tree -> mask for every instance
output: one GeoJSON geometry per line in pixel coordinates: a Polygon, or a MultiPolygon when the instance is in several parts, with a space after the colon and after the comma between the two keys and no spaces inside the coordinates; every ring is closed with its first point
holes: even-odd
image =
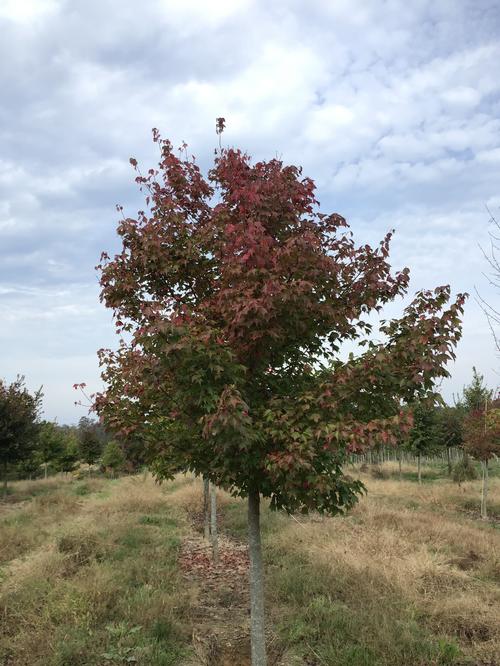
{"type": "Polygon", "coordinates": [[[460,488],[463,482],[473,480],[477,478],[477,472],[475,467],[468,455],[464,455],[452,468],[452,477],[453,481],[457,483],[460,488]]]}
{"type": "Polygon", "coordinates": [[[75,470],[76,467],[79,460],[80,455],[77,436],[71,431],[65,433],[64,447],[58,459],[57,464],[59,470],[67,474],[75,470]]]}
{"type": "Polygon", "coordinates": [[[159,168],[142,175],[133,159],[137,182],[145,192],[147,212],[139,212],[137,219],[124,218],[117,227],[123,243],[121,252],[111,258],[104,252],[99,265],[103,302],[114,311],[116,328],[121,337],[119,350],[99,350],[106,390],[95,397],[95,407],[108,428],[126,435],[140,430],[156,475],[165,479],[176,470],[191,470],[235,494],[248,498],[252,665],[265,665],[263,573],[260,539],[260,497],[264,495],[275,509],[341,513],[354,505],[364,486],[343,472],[349,453],[370,445],[394,443],[397,434],[411,425],[402,405],[433,393],[434,378],[448,375],[445,366],[459,337],[464,295],[451,304],[448,286],[418,293],[401,318],[382,322],[383,344],[372,340],[369,315],[408,290],[409,270],[392,273],[388,260],[390,232],[376,248],[355,244],[347,223],[339,214],[320,214],[313,181],[302,176],[301,170],[275,159],[254,164],[238,149],[220,149],[206,180],[193,159],[176,156],[171,144],[152,132],[161,154],[159,168]],[[344,341],[356,341],[367,348],[342,362],[339,351],[344,341]]]}
{"type": "Polygon", "coordinates": [[[492,400],[493,394],[493,390],[487,388],[484,383],[484,376],[477,371],[475,367],[472,367],[473,377],[470,384],[463,388],[462,396],[460,396],[457,402],[457,408],[462,410],[468,413],[479,410],[483,410],[486,403],[492,400]]]}
{"type": "Polygon", "coordinates": [[[89,475],[90,473],[90,466],[96,462],[101,454],[103,446],[101,437],[98,428],[98,424],[87,417],[82,417],[79,422],[78,427],[78,431],[79,453],[82,460],[89,465],[89,475]]]}
{"type": "Polygon", "coordinates": [[[27,457],[23,457],[15,466],[15,476],[19,479],[27,479],[31,480],[40,476],[41,472],[41,465],[39,457],[33,449],[27,457]]]}
{"type": "Polygon", "coordinates": [[[449,406],[447,405],[437,410],[436,416],[437,418],[437,428],[439,441],[446,447],[447,463],[448,475],[451,476],[452,472],[452,466],[450,453],[450,449],[462,447],[463,441],[463,411],[455,406],[449,406]]]}
{"type": "Polygon", "coordinates": [[[33,449],[38,427],[38,418],[42,397],[41,389],[33,394],[29,393],[24,383],[24,377],[18,376],[16,380],[9,385],[4,380],[0,379],[0,465],[3,471],[3,495],[7,494],[7,476],[8,466],[17,463],[30,456],[33,449]]]}
{"type": "Polygon", "coordinates": [[[485,402],[483,408],[474,410],[466,416],[464,424],[464,444],[467,451],[475,458],[481,462],[482,472],[481,517],[487,519],[488,470],[488,462],[495,455],[500,455],[500,401],[496,400],[489,404],[485,402]]]}
{"type": "Polygon", "coordinates": [[[65,442],[64,434],[55,422],[43,421],[40,426],[36,443],[36,451],[37,457],[44,466],[44,477],[47,478],[48,474],[48,464],[55,463],[64,452],[65,442]]]}
{"type": "MultiPolygon", "coordinates": [[[[473,374],[471,382],[463,388],[462,395],[457,398],[455,407],[459,416],[462,420],[462,430],[464,429],[464,423],[472,414],[476,414],[476,416],[484,411],[493,398],[493,390],[488,388],[484,382],[484,376],[473,367],[472,370],[473,374]]],[[[462,446],[463,450],[463,464],[458,467],[456,475],[460,478],[466,477],[473,478],[472,466],[469,460],[467,460],[468,455],[472,449],[470,445],[462,446]]],[[[468,427],[473,428],[474,419],[472,416],[468,427]]],[[[487,469],[482,473],[487,475],[487,469]]],[[[464,436],[462,431],[462,437],[464,436]]]]}
{"type": "Polygon", "coordinates": [[[112,440],[106,444],[103,452],[101,461],[102,465],[105,469],[110,469],[113,477],[119,469],[122,469],[125,463],[125,456],[122,450],[116,441],[112,440]]]}
{"type": "Polygon", "coordinates": [[[125,457],[125,470],[130,473],[137,471],[146,464],[145,447],[144,443],[140,437],[131,435],[133,436],[122,438],[118,441],[121,450],[125,457]]]}
{"type": "Polygon", "coordinates": [[[417,458],[418,470],[418,483],[422,484],[421,471],[421,457],[435,452],[438,446],[438,428],[436,407],[432,402],[420,401],[413,407],[413,425],[409,433],[408,440],[408,447],[417,458]]]}

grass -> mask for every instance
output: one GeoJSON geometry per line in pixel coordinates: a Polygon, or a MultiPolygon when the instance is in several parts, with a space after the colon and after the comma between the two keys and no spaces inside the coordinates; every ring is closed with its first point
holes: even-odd
{"type": "MultiPolygon", "coordinates": [[[[337,518],[303,517],[295,519],[263,510],[263,537],[267,569],[268,606],[274,619],[274,628],[288,654],[286,663],[346,666],[384,666],[494,663],[500,652],[500,629],[498,618],[500,603],[500,535],[494,523],[484,523],[463,513],[463,505],[479,507],[480,482],[466,483],[460,489],[442,477],[438,483],[419,486],[413,482],[384,479],[375,480],[366,474],[361,476],[369,491],[349,516],[337,518]]],[[[225,525],[237,539],[244,535],[244,504],[233,499],[225,511],[225,525]]],[[[491,483],[490,504],[493,509],[500,500],[500,482],[495,478],[491,483]]]]}
{"type": "MultiPolygon", "coordinates": [[[[262,511],[269,630],[286,666],[428,666],[494,664],[500,653],[500,533],[496,516],[500,514],[500,478],[492,475],[489,496],[492,521],[479,520],[480,481],[464,483],[460,489],[442,475],[420,486],[412,480],[415,469],[407,469],[403,482],[394,477],[395,465],[385,464],[381,478],[357,471],[369,490],[349,516],[333,518],[315,516],[294,518],[266,510],[262,511]]],[[[202,498],[202,483],[185,476],[161,487],[144,475],[116,480],[90,479],[75,481],[51,479],[30,483],[13,483],[9,500],[0,510],[0,663],[19,666],[95,666],[132,663],[153,666],[180,666],[188,663],[197,590],[180,577],[177,557],[182,539],[191,532],[188,516],[199,516],[202,498]]],[[[246,508],[244,503],[221,492],[219,498],[221,530],[236,540],[246,539],[246,508]]]]}
{"type": "Polygon", "coordinates": [[[178,663],[189,651],[190,635],[189,612],[192,602],[191,591],[181,584],[177,567],[177,554],[185,523],[181,513],[168,505],[168,487],[160,488],[151,481],[138,477],[116,481],[92,480],[81,483],[53,482],[45,493],[32,493],[33,499],[19,508],[0,515],[0,537],[2,561],[0,572],[0,663],[21,665],[67,666],[135,663],[150,666],[170,666],[178,663]]]}

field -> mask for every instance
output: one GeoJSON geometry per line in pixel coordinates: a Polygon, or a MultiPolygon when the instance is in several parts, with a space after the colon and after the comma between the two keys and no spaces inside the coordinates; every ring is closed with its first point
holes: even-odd
{"type": "MultiPolygon", "coordinates": [[[[145,474],[117,479],[67,480],[60,478],[12,484],[8,501],[0,505],[0,664],[7,666],[60,666],[134,664],[147,666],[248,665],[248,603],[246,586],[245,509],[243,502],[220,492],[221,563],[213,568],[208,547],[201,535],[202,483],[188,476],[160,486],[145,474]]],[[[269,644],[273,666],[419,666],[444,664],[494,666],[500,664],[500,479],[493,469],[490,485],[490,521],[479,520],[480,482],[474,481],[457,488],[435,468],[424,468],[424,484],[416,484],[414,468],[404,467],[403,481],[397,481],[397,469],[387,462],[378,476],[353,470],[365,483],[369,492],[347,517],[288,516],[265,511],[263,517],[269,644]]]]}

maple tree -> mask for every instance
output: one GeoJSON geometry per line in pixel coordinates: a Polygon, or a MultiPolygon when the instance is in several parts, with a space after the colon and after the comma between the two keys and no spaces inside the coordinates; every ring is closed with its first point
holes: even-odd
{"type": "Polygon", "coordinates": [[[167,479],[177,470],[190,470],[237,495],[248,497],[253,665],[265,665],[263,586],[259,515],[260,497],[265,496],[276,509],[340,513],[353,506],[364,487],[342,471],[349,453],[380,444],[392,444],[411,426],[411,413],[402,406],[433,394],[435,378],[446,376],[445,364],[454,356],[465,295],[451,302],[449,286],[419,292],[400,318],[381,322],[382,343],[373,340],[370,315],[408,290],[409,270],[393,272],[388,261],[391,232],[376,247],[357,245],[344,217],[320,212],[313,181],[277,159],[252,163],[248,155],[236,149],[219,149],[206,179],[184,145],[179,153],[153,129],[153,138],[160,151],[160,164],[143,175],[135,159],[131,159],[139,186],[144,191],[147,211],[140,211],[135,219],[123,217],[117,226],[123,249],[113,257],[103,252],[99,266],[103,302],[113,310],[120,343],[118,350],[99,350],[106,391],[95,396],[95,408],[108,427],[122,436],[140,435],[156,476],[167,479]],[[342,361],[339,353],[345,341],[360,343],[359,354],[342,361]]]}
{"type": "Polygon", "coordinates": [[[482,408],[472,410],[464,419],[464,449],[481,462],[482,472],[481,517],[486,520],[487,515],[488,473],[488,464],[491,457],[500,455],[500,399],[490,401],[486,400],[482,408]]]}

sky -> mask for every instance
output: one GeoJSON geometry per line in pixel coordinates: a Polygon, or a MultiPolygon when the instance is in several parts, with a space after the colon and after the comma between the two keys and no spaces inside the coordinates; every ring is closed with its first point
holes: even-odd
{"type": "MultiPolygon", "coordinates": [[[[145,168],[156,165],[157,155],[150,136],[154,126],[177,145],[185,140],[203,168],[208,168],[216,144],[215,117],[226,117],[225,145],[241,147],[259,160],[279,156],[284,162],[299,164],[316,183],[323,212],[338,212],[346,217],[360,243],[375,243],[391,228],[396,229],[391,256],[394,269],[411,268],[411,292],[444,284],[472,293],[465,310],[463,338],[441,392],[449,402],[470,380],[474,364],[492,387],[500,382],[500,361],[485,317],[473,296],[475,289],[494,306],[500,296],[488,282],[488,267],[480,249],[488,247],[489,213],[500,214],[500,5],[497,0],[312,0],[306,3],[296,0],[149,0],[141,4],[130,0],[0,0],[0,376],[10,382],[21,373],[32,390],[43,384],[45,418],[73,424],[87,411],[75,404],[74,382],[86,382],[90,391],[101,390],[96,349],[117,346],[110,313],[100,302],[96,266],[102,250],[117,251],[115,204],[120,203],[129,217],[144,206],[128,160],[134,155],[145,168]]],[[[399,301],[390,312],[400,312],[405,303],[399,301]]]]}

